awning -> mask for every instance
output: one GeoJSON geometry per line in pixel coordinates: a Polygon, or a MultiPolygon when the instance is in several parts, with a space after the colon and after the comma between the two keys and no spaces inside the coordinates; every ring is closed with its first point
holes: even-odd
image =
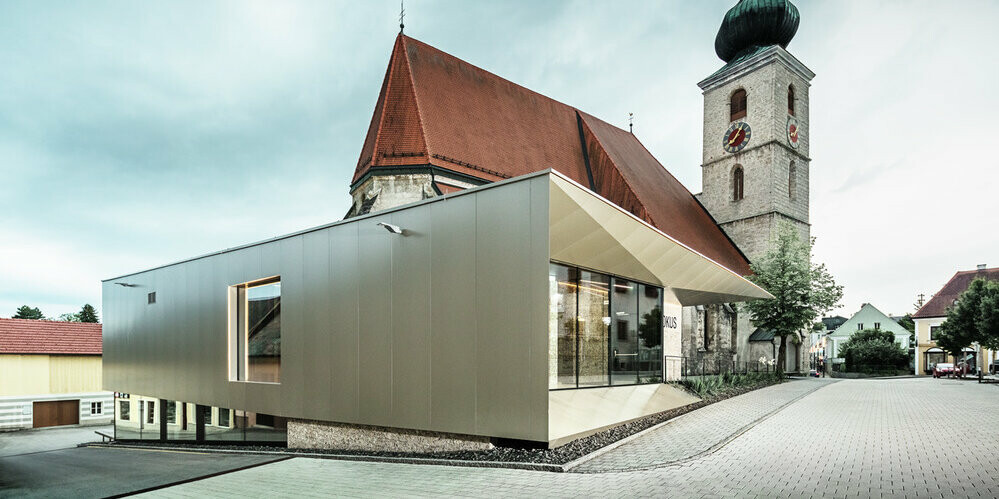
{"type": "Polygon", "coordinates": [[[551,171],[550,197],[550,255],[553,260],[579,265],[658,284],[668,288],[682,305],[692,305],[743,301],[760,298],[773,298],[770,294],[736,273],[682,244],[649,224],[555,171],[551,171]]]}

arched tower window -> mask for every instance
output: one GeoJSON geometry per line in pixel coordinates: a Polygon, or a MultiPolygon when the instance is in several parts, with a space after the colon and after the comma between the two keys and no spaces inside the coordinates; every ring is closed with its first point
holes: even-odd
{"type": "Polygon", "coordinates": [[[739,89],[733,93],[730,99],[730,122],[744,117],[747,115],[747,92],[743,89],[739,89]]]}
{"type": "Polygon", "coordinates": [[[741,166],[737,165],[733,171],[732,176],[732,201],[739,201],[743,199],[744,189],[744,172],[741,166]]]}
{"type": "Polygon", "coordinates": [[[794,200],[796,197],[796,163],[793,161],[791,161],[789,167],[788,183],[788,187],[789,199],[794,200]]]}
{"type": "Polygon", "coordinates": [[[788,102],[788,114],[794,117],[795,113],[795,93],[793,85],[789,85],[787,98],[788,102]]]}

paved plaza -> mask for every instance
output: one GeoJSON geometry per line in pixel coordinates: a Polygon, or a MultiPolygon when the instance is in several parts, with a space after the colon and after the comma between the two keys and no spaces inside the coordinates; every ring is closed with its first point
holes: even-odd
{"type": "Polygon", "coordinates": [[[499,469],[362,462],[300,457],[277,461],[280,457],[95,447],[75,448],[83,429],[45,430],[3,435],[8,453],[0,458],[0,496],[55,496],[98,497],[154,488],[148,495],[162,497],[309,497],[408,497],[412,496],[517,497],[748,497],[999,497],[999,385],[982,385],[969,381],[908,378],[884,380],[798,380],[741,395],[681,416],[577,465],[565,473],[499,469]],[[25,437],[42,434],[36,449],[25,437]],[[61,437],[68,448],[50,450],[61,437]],[[13,454],[13,438],[21,452],[13,454]]]}
{"type": "MultiPolygon", "coordinates": [[[[155,491],[151,495],[162,497],[189,497],[251,495],[293,497],[314,496],[383,497],[428,496],[501,497],[702,497],[706,496],[857,497],[994,497],[999,495],[999,460],[996,453],[999,437],[999,386],[952,380],[896,379],[888,380],[797,381],[763,390],[784,401],[788,389],[816,388],[719,445],[696,457],[642,471],[602,471],[588,465],[584,474],[358,462],[297,458],[155,491]]],[[[618,469],[618,459],[609,460],[614,451],[636,456],[644,443],[661,450],[663,443],[648,433],[600,458],[618,469]]],[[[716,405],[689,414],[692,418],[718,410],[716,405]]],[[[718,437],[719,432],[703,434],[706,442],[718,437]]],[[[753,401],[753,396],[740,396],[731,401],[753,401]]],[[[738,403],[730,403],[727,410],[740,411],[738,403]]]]}

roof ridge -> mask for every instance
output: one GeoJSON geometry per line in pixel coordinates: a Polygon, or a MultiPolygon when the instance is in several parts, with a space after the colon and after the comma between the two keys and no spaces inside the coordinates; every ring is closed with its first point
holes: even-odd
{"type": "Polygon", "coordinates": [[[430,146],[424,125],[424,120],[421,112],[420,99],[416,87],[414,79],[411,61],[409,59],[409,54],[406,48],[406,40],[414,40],[400,32],[399,37],[402,41],[402,46],[403,58],[408,70],[408,81],[409,87],[413,96],[414,104],[418,122],[419,134],[422,140],[424,152],[425,152],[429,163],[431,156],[430,146]]]}
{"type": "Polygon", "coordinates": [[[94,325],[99,326],[103,324],[99,322],[94,323],[90,322],[66,321],[44,318],[46,319],[36,319],[16,318],[12,317],[8,318],[4,318],[0,317],[0,321],[20,321],[34,323],[49,323],[64,324],[87,325],[87,326],[94,325]]]}
{"type": "MultiPolygon", "coordinates": [[[[634,193],[634,188],[622,172],[619,165],[607,151],[606,147],[599,138],[598,134],[593,131],[586,119],[589,115],[583,111],[575,110],[582,118],[582,124],[590,133],[593,139],[607,158],[615,167],[615,172],[629,188],[634,196],[635,200],[641,207],[647,221],[652,225],[657,225],[651,214],[638,195],[634,193]]],[[[585,148],[585,143],[581,145],[585,148]]],[[[597,119],[605,124],[602,120],[597,119]]]]}

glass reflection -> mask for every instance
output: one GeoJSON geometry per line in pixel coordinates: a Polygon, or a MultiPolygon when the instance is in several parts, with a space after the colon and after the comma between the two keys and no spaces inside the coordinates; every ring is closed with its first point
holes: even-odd
{"type": "Polygon", "coordinates": [[[550,363],[549,368],[549,388],[576,387],[576,320],[577,308],[576,291],[578,278],[576,269],[553,263],[550,267],[549,283],[550,293],[549,338],[550,363]]]}
{"type": "Polygon", "coordinates": [[[580,276],[578,290],[578,315],[577,319],[578,337],[578,386],[608,385],[608,346],[610,318],[610,301],[609,294],[610,280],[608,276],[580,269],[580,276]]]}
{"type": "Polygon", "coordinates": [[[638,284],[618,278],[614,278],[613,282],[611,326],[611,352],[610,356],[611,384],[634,384],[638,382],[638,284]]]}

